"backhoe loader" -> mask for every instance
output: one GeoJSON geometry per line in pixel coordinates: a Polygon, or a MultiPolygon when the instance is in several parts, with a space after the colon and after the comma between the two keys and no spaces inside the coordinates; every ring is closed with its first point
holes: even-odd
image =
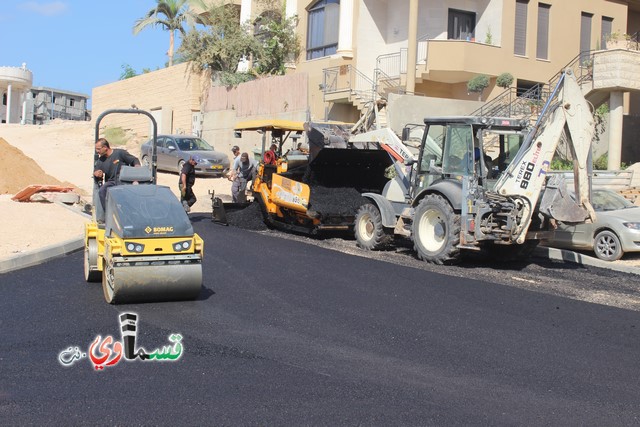
{"type": "MultiPolygon", "coordinates": [[[[432,264],[454,263],[460,261],[464,250],[485,250],[502,259],[524,257],[542,240],[553,234],[555,221],[582,223],[596,218],[590,202],[591,143],[594,135],[594,122],[591,110],[571,70],[565,70],[533,128],[524,120],[511,118],[462,116],[456,117],[429,117],[424,119],[422,140],[415,157],[395,161],[396,176],[386,184],[382,193],[363,193],[367,201],[358,210],[355,227],[355,235],[359,246],[368,250],[380,249],[393,243],[394,235],[412,238],[418,257],[432,264]],[[568,194],[564,180],[546,178],[552,159],[561,140],[565,141],[573,154],[575,181],[575,203],[568,194]],[[483,151],[493,142],[500,144],[495,166],[489,166],[483,151]]],[[[403,140],[407,140],[410,128],[403,130],[403,140]]],[[[357,135],[359,140],[374,139],[366,135],[357,135]]]]}

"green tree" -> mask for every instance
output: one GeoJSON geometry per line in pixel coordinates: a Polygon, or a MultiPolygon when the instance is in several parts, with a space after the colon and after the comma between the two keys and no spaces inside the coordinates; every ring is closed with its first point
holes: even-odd
{"type": "Polygon", "coordinates": [[[262,74],[281,75],[285,74],[287,63],[294,62],[300,53],[300,41],[295,29],[297,22],[297,16],[287,18],[284,3],[278,10],[278,2],[273,0],[263,0],[259,1],[266,10],[254,21],[254,35],[261,44],[260,49],[256,53],[257,73],[262,74]]]}
{"type": "Polygon", "coordinates": [[[482,75],[478,75],[468,81],[467,86],[469,92],[474,92],[479,94],[479,101],[481,98],[482,93],[489,85],[489,77],[483,74],[482,75]]]}
{"type": "Polygon", "coordinates": [[[194,66],[202,70],[210,70],[223,84],[234,85],[255,78],[255,74],[284,74],[286,63],[295,61],[300,51],[300,42],[295,32],[296,18],[285,18],[284,8],[279,1],[269,0],[258,0],[260,15],[252,22],[241,23],[238,8],[220,2],[207,4],[199,0],[192,0],[191,4],[204,11],[200,16],[199,22],[204,25],[204,29],[192,28],[184,38],[177,54],[185,60],[192,61],[194,66]],[[248,61],[252,67],[245,72],[237,72],[238,64],[243,60],[248,61]]]}
{"type": "Polygon", "coordinates": [[[120,76],[119,80],[122,80],[137,76],[139,74],[128,64],[123,64],[122,66],[121,64],[122,71],[123,70],[120,76]]]}
{"type": "Polygon", "coordinates": [[[170,33],[169,49],[167,53],[169,60],[168,66],[173,66],[173,57],[175,42],[175,30],[179,31],[183,37],[186,33],[182,25],[187,21],[195,25],[196,20],[193,14],[189,10],[189,0],[156,0],[156,7],[147,12],[146,16],[137,20],[133,28],[133,33],[137,34],[143,29],[149,26],[159,26],[170,33]]]}
{"type": "Polygon", "coordinates": [[[496,80],[496,85],[499,87],[506,89],[510,87],[514,80],[514,76],[507,72],[506,72],[499,75],[496,80]]]}
{"type": "Polygon", "coordinates": [[[205,5],[203,2],[193,1],[205,12],[201,15],[200,22],[206,27],[202,29],[192,28],[184,37],[178,53],[184,60],[193,62],[194,66],[202,70],[209,70],[223,75],[228,74],[235,74],[239,62],[244,58],[253,57],[260,48],[260,43],[251,35],[249,26],[240,24],[239,10],[232,5],[221,3],[205,5]]]}

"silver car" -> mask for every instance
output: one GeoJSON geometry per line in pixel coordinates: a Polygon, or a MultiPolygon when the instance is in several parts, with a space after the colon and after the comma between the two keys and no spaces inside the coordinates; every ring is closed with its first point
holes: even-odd
{"type": "Polygon", "coordinates": [[[636,206],[619,194],[611,190],[601,189],[592,191],[592,203],[597,217],[595,223],[586,223],[574,225],[559,223],[553,239],[546,242],[548,246],[580,250],[593,250],[598,258],[609,261],[619,260],[625,252],[640,252],[640,206],[636,206]]]}
{"type": "MultiPolygon", "coordinates": [[[[229,157],[224,153],[215,150],[212,146],[202,139],[194,136],[182,135],[158,135],[157,152],[157,165],[159,170],[174,172],[180,172],[183,166],[189,159],[191,155],[198,155],[201,159],[195,167],[197,175],[217,176],[222,176],[228,172],[230,165],[229,157]]],[[[150,165],[152,153],[152,142],[151,140],[141,145],[141,162],[146,165],[150,165]]]]}

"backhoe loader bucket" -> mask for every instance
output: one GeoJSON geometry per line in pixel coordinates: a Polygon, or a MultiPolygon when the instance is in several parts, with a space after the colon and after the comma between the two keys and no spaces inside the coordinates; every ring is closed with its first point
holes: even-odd
{"type": "Polygon", "coordinates": [[[310,176],[308,181],[310,185],[319,185],[330,188],[343,187],[355,188],[360,192],[370,192],[381,193],[388,179],[385,175],[385,169],[394,163],[386,151],[379,149],[363,149],[325,148],[320,150],[309,164],[310,176]]]}

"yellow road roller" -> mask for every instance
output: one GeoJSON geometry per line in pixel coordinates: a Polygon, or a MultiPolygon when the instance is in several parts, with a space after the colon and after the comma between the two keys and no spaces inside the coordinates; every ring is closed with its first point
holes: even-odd
{"type": "MultiPolygon", "coordinates": [[[[101,183],[94,179],[92,211],[92,221],[85,225],[84,273],[86,282],[97,282],[101,280],[105,299],[112,304],[195,299],[202,289],[202,262],[204,254],[204,242],[194,231],[190,221],[180,202],[168,187],[156,185],[157,171],[157,124],[150,112],[134,109],[105,110],[96,120],[95,135],[98,140],[100,122],[106,115],[114,113],[143,114],[150,118],[153,126],[153,147],[152,160],[149,167],[121,166],[118,176],[118,185],[110,187],[106,194],[106,202],[103,210],[98,194],[101,183]]],[[[96,152],[94,160],[99,159],[96,152]]]]}

